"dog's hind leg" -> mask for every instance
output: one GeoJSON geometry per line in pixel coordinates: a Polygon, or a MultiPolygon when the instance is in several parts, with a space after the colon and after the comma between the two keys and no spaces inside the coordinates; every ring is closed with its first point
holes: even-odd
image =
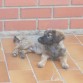
{"type": "Polygon", "coordinates": [[[69,67],[69,65],[67,63],[67,56],[65,52],[64,55],[61,56],[60,59],[61,64],[63,69],[68,69],[69,67]]]}
{"type": "Polygon", "coordinates": [[[47,59],[50,57],[48,55],[44,55],[44,53],[41,57],[41,61],[38,63],[38,67],[41,68],[43,68],[45,65],[47,61],[47,59]]]}

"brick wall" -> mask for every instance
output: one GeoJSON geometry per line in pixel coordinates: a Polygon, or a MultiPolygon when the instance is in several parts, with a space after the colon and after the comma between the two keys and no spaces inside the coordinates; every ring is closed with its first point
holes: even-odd
{"type": "Polygon", "coordinates": [[[83,0],[0,0],[0,31],[9,31],[26,30],[43,30],[52,28],[55,29],[83,29],[83,0]]]}

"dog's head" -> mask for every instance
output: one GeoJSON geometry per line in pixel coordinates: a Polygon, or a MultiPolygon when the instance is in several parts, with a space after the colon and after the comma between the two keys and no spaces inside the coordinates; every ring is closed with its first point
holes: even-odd
{"type": "Polygon", "coordinates": [[[45,31],[43,36],[38,39],[38,42],[45,45],[53,45],[55,43],[59,44],[60,41],[64,40],[65,37],[63,33],[59,31],[53,30],[48,30],[46,31],[45,31]]]}

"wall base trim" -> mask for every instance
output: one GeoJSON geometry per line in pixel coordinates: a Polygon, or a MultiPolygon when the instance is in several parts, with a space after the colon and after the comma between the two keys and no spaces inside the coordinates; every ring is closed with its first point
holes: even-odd
{"type": "MultiPolygon", "coordinates": [[[[41,34],[45,31],[43,30],[37,30],[33,31],[34,30],[30,31],[4,31],[0,32],[0,38],[5,37],[12,37],[16,34],[20,33],[24,33],[28,35],[34,35],[41,34]]],[[[80,35],[83,34],[83,29],[72,29],[68,30],[69,29],[65,30],[60,30],[67,34],[76,34],[80,35]]]]}

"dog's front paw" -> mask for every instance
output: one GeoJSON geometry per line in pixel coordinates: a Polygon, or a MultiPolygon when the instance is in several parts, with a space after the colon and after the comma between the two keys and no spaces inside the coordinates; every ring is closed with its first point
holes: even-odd
{"type": "Polygon", "coordinates": [[[68,69],[69,67],[69,65],[67,64],[63,64],[62,67],[64,69],[68,69]]]}
{"type": "Polygon", "coordinates": [[[16,53],[12,53],[12,56],[15,57],[18,55],[16,53]]]}
{"type": "Polygon", "coordinates": [[[13,57],[16,57],[18,55],[18,51],[19,50],[15,49],[12,54],[13,57]]]}
{"type": "Polygon", "coordinates": [[[15,51],[13,51],[12,56],[15,57],[19,54],[15,51]]]}
{"type": "Polygon", "coordinates": [[[39,61],[38,66],[39,68],[43,68],[45,65],[40,62],[39,61]]]}

